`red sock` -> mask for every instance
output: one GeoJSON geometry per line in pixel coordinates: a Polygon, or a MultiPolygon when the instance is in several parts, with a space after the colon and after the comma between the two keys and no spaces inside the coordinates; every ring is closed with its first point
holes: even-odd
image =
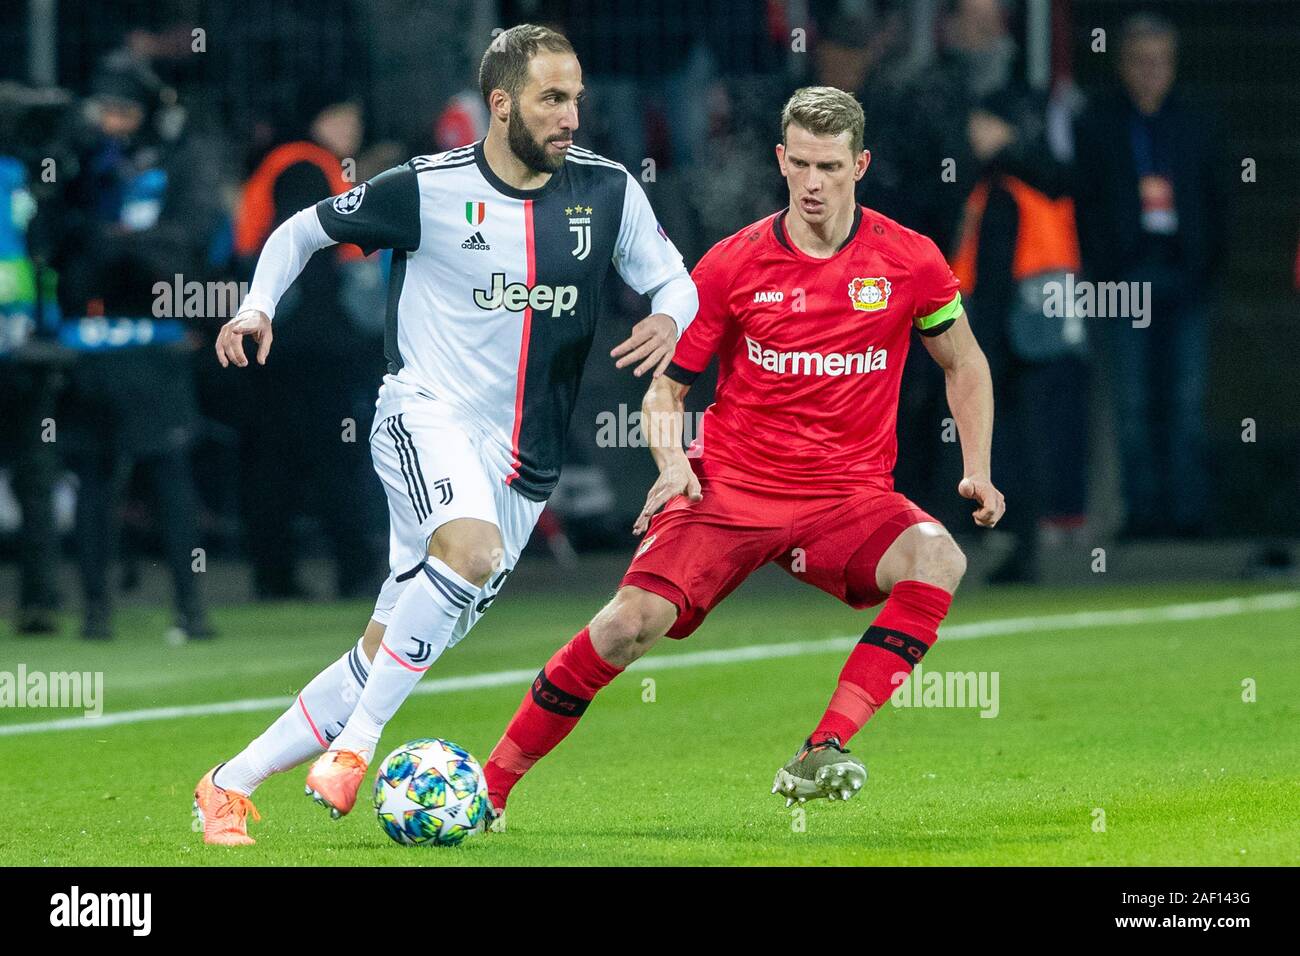
{"type": "Polygon", "coordinates": [[[826,711],[811,737],[813,744],[834,736],[844,745],[857,733],[900,683],[894,676],[900,673],[910,674],[914,666],[937,639],[937,629],[950,607],[952,595],[940,588],[923,582],[907,580],[896,584],[879,614],[850,655],[839,677],[839,682],[826,711]]]}
{"type": "Polygon", "coordinates": [[[539,673],[484,767],[490,798],[498,810],[502,810],[512,788],[535,763],[557,746],[574,727],[596,693],[623,670],[601,659],[592,645],[588,629],[584,629],[558,650],[539,673]]]}

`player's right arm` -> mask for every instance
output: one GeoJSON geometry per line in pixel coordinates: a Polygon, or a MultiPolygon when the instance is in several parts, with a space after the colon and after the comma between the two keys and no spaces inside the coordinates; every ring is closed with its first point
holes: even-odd
{"type": "Polygon", "coordinates": [[[259,256],[252,284],[236,316],[224,325],[218,335],[215,348],[221,367],[248,365],[242,339],[249,334],[258,344],[256,362],[265,364],[273,338],[272,321],[277,303],[316,251],[338,243],[350,243],[360,246],[367,255],[382,248],[413,252],[420,244],[419,192],[416,171],[408,164],[391,169],[343,193],[326,199],[289,217],[270,234],[259,256]]]}
{"type": "Polygon", "coordinates": [[[731,320],[728,304],[729,270],[724,268],[726,260],[718,245],[709,251],[690,274],[698,293],[698,307],[694,319],[684,333],[663,375],[652,380],[642,403],[642,426],[652,455],[661,473],[648,492],[646,502],[633,527],[634,533],[639,535],[647,529],[651,518],[676,495],[685,494],[692,502],[703,499],[700,484],[683,449],[684,399],[694,380],[708,365],[716,351],[731,320]]]}
{"type": "Polygon", "coordinates": [[[633,527],[634,534],[640,535],[647,529],[651,518],[675,496],[685,494],[692,501],[702,500],[700,484],[683,449],[684,398],[690,387],[665,376],[653,379],[643,399],[641,425],[653,457],[660,470],[659,476],[648,492],[645,504],[633,527]]]}
{"type": "Polygon", "coordinates": [[[272,319],[279,299],[297,277],[315,252],[333,243],[320,224],[314,207],[308,207],[288,218],[270,234],[259,256],[252,285],[235,317],[223,325],[218,334],[215,346],[218,361],[224,369],[232,363],[241,368],[249,365],[242,341],[245,335],[251,336],[258,345],[256,359],[259,365],[265,364],[273,340],[272,319]]]}

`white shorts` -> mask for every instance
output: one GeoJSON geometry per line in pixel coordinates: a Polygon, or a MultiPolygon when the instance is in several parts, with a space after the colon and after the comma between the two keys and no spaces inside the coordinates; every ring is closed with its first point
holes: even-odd
{"type": "Polygon", "coordinates": [[[485,440],[474,438],[456,419],[458,413],[431,400],[414,405],[408,401],[401,412],[378,411],[370,438],[373,463],[386,491],[390,524],[390,573],[382,587],[372,617],[386,626],[406,582],[415,576],[426,557],[429,538],[443,524],[456,518],[474,518],[491,523],[500,530],[504,552],[500,568],[461,615],[448,646],[461,641],[495,599],[526,544],[546,503],[530,500],[508,486],[480,452],[485,440]]]}

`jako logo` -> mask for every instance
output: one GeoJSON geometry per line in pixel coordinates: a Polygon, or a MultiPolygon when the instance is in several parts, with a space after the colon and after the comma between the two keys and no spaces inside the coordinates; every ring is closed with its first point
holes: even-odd
{"type": "Polygon", "coordinates": [[[783,291],[775,290],[767,290],[763,291],[756,291],[754,295],[754,303],[769,303],[774,302],[778,303],[783,301],[784,295],[783,291]]]}
{"type": "Polygon", "coordinates": [[[760,344],[746,336],[747,352],[750,361],[766,370],[779,373],[829,375],[861,374],[886,369],[887,349],[869,348],[864,352],[847,353],[779,352],[772,349],[764,349],[760,344]]]}
{"type": "Polygon", "coordinates": [[[531,289],[523,282],[505,284],[505,273],[493,273],[491,290],[474,289],[474,303],[482,309],[493,310],[503,307],[512,312],[520,312],[528,308],[540,313],[549,310],[554,318],[565,312],[572,315],[578,299],[578,288],[574,286],[563,286],[535,285],[531,289]]]}
{"type": "Polygon", "coordinates": [[[131,927],[135,936],[148,936],[151,931],[151,893],[93,893],[81,894],[78,886],[72,885],[70,893],[56,893],[51,898],[50,924],[55,927],[131,927]]]}

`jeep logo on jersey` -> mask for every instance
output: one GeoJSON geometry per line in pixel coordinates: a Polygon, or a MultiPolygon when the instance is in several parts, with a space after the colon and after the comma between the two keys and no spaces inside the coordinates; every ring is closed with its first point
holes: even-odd
{"type": "Polygon", "coordinates": [[[860,374],[886,369],[887,349],[870,347],[865,352],[843,353],[822,353],[802,351],[782,352],[763,348],[761,344],[746,335],[747,355],[750,361],[766,370],[780,374],[810,375],[836,375],[860,374]]]}
{"type": "Polygon", "coordinates": [[[475,289],[473,298],[476,305],[485,310],[505,309],[512,312],[520,312],[529,307],[535,312],[549,311],[553,317],[558,317],[563,313],[573,314],[578,298],[578,287],[572,285],[562,286],[536,285],[530,288],[524,282],[505,283],[505,273],[494,273],[490,290],[475,289]]]}
{"type": "Polygon", "coordinates": [[[368,185],[364,182],[334,198],[332,205],[333,209],[340,215],[347,215],[356,211],[361,205],[368,185]]]}

